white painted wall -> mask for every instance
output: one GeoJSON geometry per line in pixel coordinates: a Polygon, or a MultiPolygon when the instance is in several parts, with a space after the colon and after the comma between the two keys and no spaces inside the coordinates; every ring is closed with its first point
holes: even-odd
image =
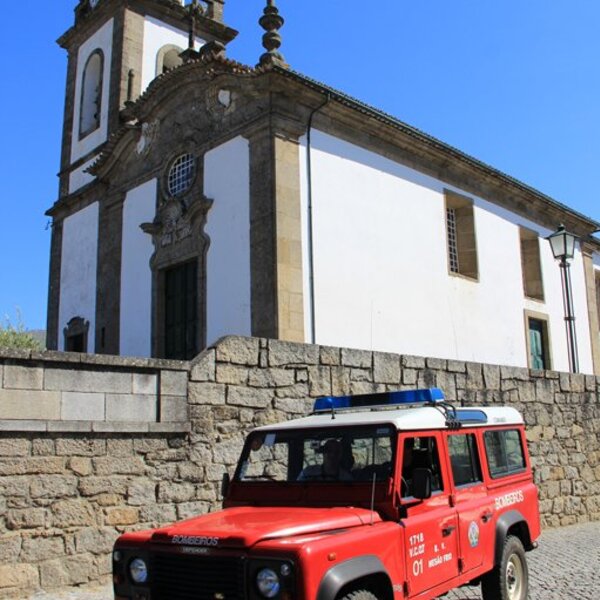
{"type": "MultiPolygon", "coordinates": [[[[473,197],[480,280],[475,282],[448,274],[443,190],[451,186],[368,151],[318,131],[314,131],[312,152],[316,321],[316,343],[527,367],[527,354],[524,309],[549,314],[553,368],[568,371],[559,267],[554,263],[547,241],[540,240],[546,303],[525,299],[522,283],[519,232],[520,225],[536,230],[544,237],[551,232],[480,198],[473,197]]],[[[592,373],[592,364],[582,259],[578,254],[572,266],[581,371],[592,373]]],[[[305,254],[304,259],[306,332],[311,326],[307,245],[307,219],[306,139],[302,139],[301,170],[305,254]]]]}
{"type": "Polygon", "coordinates": [[[114,22],[110,19],[80,47],[78,53],[74,105],[74,115],[72,135],[71,164],[94,149],[107,140],[109,99],[110,91],[110,76],[112,57],[113,27],[114,22]],[[97,49],[101,49],[104,54],[104,61],[102,95],[100,127],[80,141],[79,136],[81,91],[83,74],[89,56],[97,49]]]}
{"type": "Polygon", "coordinates": [[[152,303],[152,274],[149,262],[154,250],[151,236],[139,229],[142,223],[152,222],[156,212],[156,198],[157,180],[153,179],[129,191],[124,202],[123,213],[121,274],[120,344],[120,355],[151,357],[152,303]]]}
{"type": "Polygon", "coordinates": [[[69,176],[69,193],[73,193],[95,179],[95,176],[85,172],[93,163],[97,159],[97,155],[77,169],[71,172],[69,176]]]}
{"type": "Polygon", "coordinates": [[[207,256],[207,341],[209,345],[222,336],[228,334],[251,335],[250,233],[250,213],[249,145],[246,139],[238,137],[212,150],[205,155],[205,195],[215,201],[209,212],[205,231],[210,238],[210,245],[207,256]]]}
{"type": "MultiPolygon", "coordinates": [[[[163,46],[171,44],[180,47],[183,52],[188,46],[188,32],[180,30],[152,17],[146,17],[144,24],[143,60],[142,69],[142,90],[145,90],[150,83],[157,75],[157,55],[159,51],[163,46]]],[[[196,50],[206,42],[203,39],[196,37],[196,50]]]]}
{"type": "Polygon", "coordinates": [[[97,269],[98,219],[99,212],[98,203],[96,202],[68,217],[64,221],[61,260],[59,314],[58,349],[65,350],[63,331],[69,321],[74,317],[81,317],[90,322],[88,337],[88,351],[94,352],[95,346],[95,322],[97,269]]]}

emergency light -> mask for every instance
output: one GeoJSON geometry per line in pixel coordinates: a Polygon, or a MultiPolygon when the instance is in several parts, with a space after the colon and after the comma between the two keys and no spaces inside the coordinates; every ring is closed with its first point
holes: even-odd
{"type": "Polygon", "coordinates": [[[441,402],[445,399],[442,390],[438,388],[430,388],[426,389],[408,390],[389,392],[357,395],[351,396],[329,396],[318,398],[315,402],[313,411],[317,412],[364,407],[373,407],[378,406],[387,407],[407,405],[412,405],[441,402]]]}

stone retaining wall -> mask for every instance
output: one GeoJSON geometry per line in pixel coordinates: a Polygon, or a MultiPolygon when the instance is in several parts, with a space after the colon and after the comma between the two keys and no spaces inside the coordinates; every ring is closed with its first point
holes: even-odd
{"type": "Polygon", "coordinates": [[[509,404],[524,412],[545,527],[600,519],[600,378],[346,349],[287,343],[263,339],[228,337],[190,363],[51,353],[36,354],[2,353],[0,359],[0,597],[22,597],[26,591],[41,587],[48,589],[108,579],[110,568],[110,547],[120,531],[157,525],[218,508],[221,473],[233,470],[246,431],[252,427],[305,414],[313,397],[434,386],[443,388],[448,398],[464,404],[509,404]]]}

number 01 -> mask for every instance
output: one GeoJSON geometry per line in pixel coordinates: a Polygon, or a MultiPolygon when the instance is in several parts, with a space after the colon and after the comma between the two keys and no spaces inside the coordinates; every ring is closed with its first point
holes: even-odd
{"type": "Polygon", "coordinates": [[[412,565],[413,576],[414,574],[415,578],[423,573],[423,561],[424,560],[420,559],[419,560],[415,560],[412,565]]]}

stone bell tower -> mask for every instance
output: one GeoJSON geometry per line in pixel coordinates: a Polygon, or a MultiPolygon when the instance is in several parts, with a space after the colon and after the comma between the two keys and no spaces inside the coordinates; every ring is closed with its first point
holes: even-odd
{"type": "Polygon", "coordinates": [[[68,66],[60,179],[60,197],[72,194],[92,180],[85,170],[95,159],[100,148],[120,126],[120,113],[128,101],[136,100],[157,75],[182,63],[179,54],[188,48],[190,21],[194,22],[194,45],[199,47],[208,42],[217,41],[225,44],[235,37],[236,32],[223,24],[224,0],[211,0],[187,2],[179,0],[81,0],[75,9],[75,24],[57,42],[68,51],[68,66]]]}
{"type": "Polygon", "coordinates": [[[95,332],[95,315],[105,298],[95,298],[96,275],[102,271],[101,250],[101,232],[107,231],[107,224],[120,218],[109,197],[109,183],[100,181],[87,170],[98,158],[115,132],[123,131],[125,107],[140,97],[156,77],[180,65],[187,56],[206,44],[222,47],[234,38],[237,32],[223,24],[224,0],[80,0],[75,9],[75,23],[57,42],[68,52],[68,59],[59,190],[59,198],[48,213],[53,218],[48,311],[48,348],[70,349],[70,339],[77,339],[75,346],[86,351],[113,352],[110,333],[101,327],[95,332]],[[84,267],[71,268],[74,253],[90,257],[84,267]],[[70,331],[67,323],[73,323],[76,330],[70,331]],[[75,235],[66,236],[65,226],[75,235]]]}

